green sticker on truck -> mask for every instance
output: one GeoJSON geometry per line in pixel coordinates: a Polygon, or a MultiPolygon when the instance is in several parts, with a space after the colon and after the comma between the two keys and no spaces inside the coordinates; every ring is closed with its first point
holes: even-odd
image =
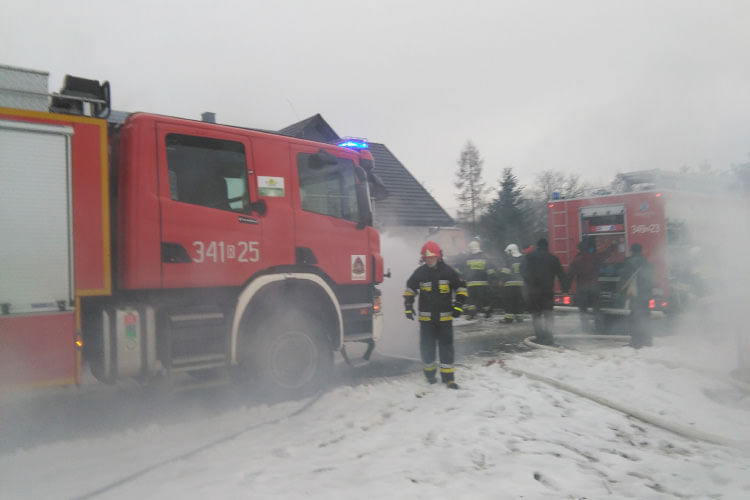
{"type": "Polygon", "coordinates": [[[285,197],[284,177],[258,176],[259,196],[276,197],[285,197]]]}

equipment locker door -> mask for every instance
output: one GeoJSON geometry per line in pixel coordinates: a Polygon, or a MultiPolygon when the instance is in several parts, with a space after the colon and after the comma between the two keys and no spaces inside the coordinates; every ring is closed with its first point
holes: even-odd
{"type": "Polygon", "coordinates": [[[159,168],[162,257],[162,286],[166,288],[193,287],[239,286],[262,267],[262,219],[250,211],[250,203],[257,200],[256,183],[247,181],[253,175],[251,146],[249,140],[241,135],[175,125],[158,124],[157,131],[159,150],[159,168]]]}
{"type": "Polygon", "coordinates": [[[74,383],[78,375],[74,340],[75,332],[72,233],[70,137],[73,133],[72,127],[4,120],[0,120],[0,233],[3,239],[0,248],[0,387],[23,385],[58,385],[74,383]]]}
{"type": "Polygon", "coordinates": [[[0,233],[4,242],[0,246],[0,301],[12,314],[58,310],[60,301],[64,309],[72,303],[73,295],[70,190],[70,136],[73,132],[71,127],[4,121],[0,121],[0,233]]]}

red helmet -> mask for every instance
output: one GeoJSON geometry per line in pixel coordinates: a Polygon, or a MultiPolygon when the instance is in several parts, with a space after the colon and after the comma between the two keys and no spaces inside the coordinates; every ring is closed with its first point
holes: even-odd
{"type": "Polygon", "coordinates": [[[442,253],[440,247],[436,242],[432,241],[427,241],[422,247],[421,251],[421,255],[423,258],[430,257],[434,256],[440,258],[442,257],[442,253]]]}

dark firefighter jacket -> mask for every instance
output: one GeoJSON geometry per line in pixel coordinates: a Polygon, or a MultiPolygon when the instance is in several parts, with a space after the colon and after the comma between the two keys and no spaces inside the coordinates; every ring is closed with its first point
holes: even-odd
{"type": "Polygon", "coordinates": [[[480,286],[487,286],[490,274],[495,272],[492,268],[493,265],[484,252],[477,252],[479,253],[468,254],[464,256],[462,264],[462,273],[465,277],[467,287],[480,286]]]}
{"type": "Polygon", "coordinates": [[[554,289],[554,280],[556,276],[559,280],[562,286],[565,282],[565,275],[558,257],[552,254],[547,249],[537,248],[524,257],[521,268],[521,273],[524,279],[526,287],[530,293],[552,294],[554,289]]]}
{"type": "Polygon", "coordinates": [[[562,287],[569,290],[575,280],[579,288],[587,286],[593,286],[598,285],[598,279],[600,267],[612,253],[616,247],[614,245],[601,252],[597,253],[578,253],[570,264],[569,273],[567,285],[562,287]]]}
{"type": "Polygon", "coordinates": [[[627,259],[623,267],[619,285],[619,292],[631,295],[631,306],[646,305],[652,296],[654,281],[653,265],[642,255],[634,255],[627,259]]]}
{"type": "Polygon", "coordinates": [[[506,254],[505,265],[501,270],[501,274],[500,278],[504,287],[519,287],[523,286],[523,278],[521,274],[521,264],[524,256],[514,257],[506,254]]]}
{"type": "Polygon", "coordinates": [[[467,297],[467,290],[464,282],[457,271],[440,260],[433,269],[425,264],[416,269],[407,282],[404,296],[405,310],[413,310],[414,297],[419,293],[419,312],[418,316],[420,321],[451,321],[454,308],[453,295],[455,291],[455,305],[461,308],[467,297]]]}

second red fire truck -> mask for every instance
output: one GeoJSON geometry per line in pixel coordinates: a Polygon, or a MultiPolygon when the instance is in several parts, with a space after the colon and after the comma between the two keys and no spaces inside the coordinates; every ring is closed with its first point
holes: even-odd
{"type": "MultiPolygon", "coordinates": [[[[673,313],[685,307],[688,301],[702,293],[704,285],[700,276],[701,260],[700,234],[706,234],[710,223],[710,197],[699,194],[662,190],[653,190],[612,195],[550,201],[548,205],[550,251],[559,257],[566,270],[577,252],[578,242],[585,240],[599,253],[614,243],[616,250],[601,267],[599,278],[601,307],[604,314],[625,314],[625,296],[617,293],[620,271],[631,245],[637,243],[642,245],[644,254],[654,266],[654,287],[650,304],[652,310],[673,313]]],[[[575,306],[575,294],[573,289],[571,295],[556,294],[555,305],[575,306]]]]}

